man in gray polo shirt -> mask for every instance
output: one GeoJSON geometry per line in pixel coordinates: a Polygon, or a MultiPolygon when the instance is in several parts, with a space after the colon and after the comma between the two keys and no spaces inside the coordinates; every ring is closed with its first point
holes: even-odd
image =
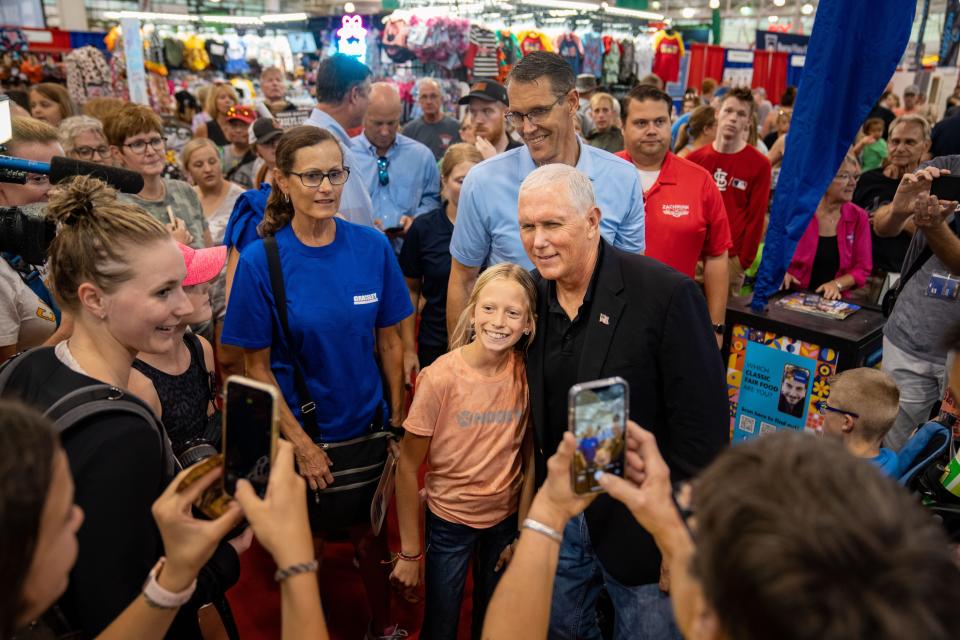
{"type": "Polygon", "coordinates": [[[927,256],[922,265],[905,284],[884,330],[882,370],[894,378],[900,392],[900,409],[895,423],[883,444],[898,451],[917,425],[926,421],[932,409],[945,391],[948,350],[943,340],[948,328],[960,321],[960,302],[957,297],[956,274],[960,274],[960,238],[957,231],[960,225],[952,212],[953,207],[941,207],[929,194],[931,182],[944,173],[960,177],[960,155],[938,157],[920,168],[916,173],[905,175],[891,205],[890,214],[874,222],[879,232],[903,227],[911,218],[919,231],[914,236],[901,270],[904,277],[914,262],[927,256]],[[928,246],[933,253],[924,251],[928,246]]]}

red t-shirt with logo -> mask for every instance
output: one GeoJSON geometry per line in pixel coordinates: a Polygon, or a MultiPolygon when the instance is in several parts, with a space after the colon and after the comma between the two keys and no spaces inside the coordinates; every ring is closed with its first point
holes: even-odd
{"type": "MultiPolygon", "coordinates": [[[[729,224],[721,195],[709,174],[698,166],[668,151],[656,182],[644,193],[646,246],[645,255],[652,257],[691,277],[695,277],[696,265],[701,258],[721,255],[732,246],[729,224]]],[[[614,154],[632,163],[629,153],[625,150],[614,154]]]]}
{"type": "Polygon", "coordinates": [[[719,153],[710,145],[706,145],[687,156],[687,160],[703,167],[712,177],[721,194],[728,217],[733,246],[729,255],[738,257],[742,268],[747,269],[754,262],[763,233],[764,221],[768,208],[771,178],[771,169],[768,158],[748,144],[742,151],[731,154],[719,153]]]}

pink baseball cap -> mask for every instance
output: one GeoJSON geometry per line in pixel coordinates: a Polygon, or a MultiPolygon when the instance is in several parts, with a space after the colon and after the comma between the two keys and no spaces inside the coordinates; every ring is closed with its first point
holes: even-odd
{"type": "Polygon", "coordinates": [[[226,261],[227,253],[227,247],[223,245],[200,249],[198,250],[178,242],[177,244],[183,256],[186,266],[187,274],[181,286],[192,286],[211,281],[219,275],[226,261]]]}

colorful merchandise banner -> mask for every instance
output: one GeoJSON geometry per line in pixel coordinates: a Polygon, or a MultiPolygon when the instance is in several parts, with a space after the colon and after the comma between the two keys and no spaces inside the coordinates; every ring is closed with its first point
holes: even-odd
{"type": "Polygon", "coordinates": [[[829,396],[829,380],[837,371],[838,351],[738,324],[733,326],[727,372],[728,396],[731,420],[731,441],[736,442],[783,429],[820,431],[823,419],[818,410],[818,404],[829,396]]]}

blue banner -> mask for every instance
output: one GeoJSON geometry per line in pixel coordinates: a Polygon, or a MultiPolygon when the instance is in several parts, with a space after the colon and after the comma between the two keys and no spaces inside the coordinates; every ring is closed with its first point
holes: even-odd
{"type": "MultiPolygon", "coordinates": [[[[806,54],[810,40],[810,36],[789,33],[770,31],[756,30],[756,49],[765,50],[783,51],[794,54],[806,54]]],[[[817,18],[819,20],[819,12],[817,18]]]]}
{"type": "Polygon", "coordinates": [[[747,343],[733,434],[734,442],[783,429],[803,430],[807,422],[811,396],[817,369],[816,360],[751,341],[747,343]]]}
{"type": "Polygon", "coordinates": [[[755,311],[762,311],[771,295],[778,290],[797,244],[815,212],[817,205],[833,178],[862,123],[891,78],[908,42],[916,3],[902,0],[824,0],[819,5],[805,60],[804,69],[792,118],[788,142],[774,199],[760,268],[751,305],[755,311]],[[857,29],[850,25],[874,25],[869,29],[857,29]]]}

